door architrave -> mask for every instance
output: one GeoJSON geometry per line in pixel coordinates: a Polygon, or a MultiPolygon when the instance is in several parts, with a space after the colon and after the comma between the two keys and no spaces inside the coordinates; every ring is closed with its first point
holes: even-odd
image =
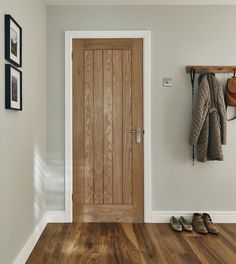
{"type": "Polygon", "coordinates": [[[72,198],[73,188],[73,138],[72,133],[73,129],[72,102],[72,75],[73,71],[72,62],[72,39],[82,39],[89,38],[93,39],[100,38],[143,38],[143,96],[144,130],[145,131],[144,136],[144,223],[152,222],[152,194],[151,175],[152,177],[151,168],[151,76],[150,72],[151,66],[151,31],[138,31],[66,31],[65,34],[65,219],[66,222],[73,222],[73,202],[72,198]]]}

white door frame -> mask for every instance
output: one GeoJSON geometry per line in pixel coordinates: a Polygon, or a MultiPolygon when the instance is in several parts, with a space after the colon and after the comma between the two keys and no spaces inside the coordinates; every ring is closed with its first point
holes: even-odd
{"type": "Polygon", "coordinates": [[[152,194],[151,175],[152,177],[151,168],[151,77],[150,73],[151,69],[151,35],[150,31],[66,31],[65,34],[65,206],[66,222],[72,222],[73,206],[72,202],[73,182],[73,144],[72,133],[73,129],[72,108],[72,55],[72,39],[95,38],[143,38],[143,87],[144,119],[144,131],[145,129],[144,138],[144,222],[151,222],[152,204],[152,194]]]}

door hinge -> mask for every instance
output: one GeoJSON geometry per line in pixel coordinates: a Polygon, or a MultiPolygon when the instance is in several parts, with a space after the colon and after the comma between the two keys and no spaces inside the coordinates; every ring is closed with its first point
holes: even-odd
{"type": "Polygon", "coordinates": [[[72,203],[74,200],[74,194],[72,194],[72,203]]]}
{"type": "Polygon", "coordinates": [[[71,52],[71,58],[73,61],[73,52],[71,52]]]}

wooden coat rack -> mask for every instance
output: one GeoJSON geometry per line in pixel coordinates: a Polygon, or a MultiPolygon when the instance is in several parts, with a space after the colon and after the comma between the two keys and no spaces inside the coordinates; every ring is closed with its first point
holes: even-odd
{"type": "Polygon", "coordinates": [[[191,69],[194,68],[196,73],[210,72],[219,73],[234,73],[235,75],[236,70],[236,66],[207,66],[193,65],[190,65],[186,66],[186,72],[189,73],[190,73],[191,69]]]}

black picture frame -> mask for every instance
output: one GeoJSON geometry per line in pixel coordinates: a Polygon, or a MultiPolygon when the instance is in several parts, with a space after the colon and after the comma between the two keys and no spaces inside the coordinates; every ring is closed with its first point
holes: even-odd
{"type": "Polygon", "coordinates": [[[5,67],[5,108],[15,110],[22,111],[22,72],[18,69],[10,64],[6,64],[5,67]]]}
{"type": "Polygon", "coordinates": [[[5,59],[12,64],[17,67],[21,67],[22,65],[22,29],[12,16],[7,14],[6,16],[5,14],[5,59]]]}

